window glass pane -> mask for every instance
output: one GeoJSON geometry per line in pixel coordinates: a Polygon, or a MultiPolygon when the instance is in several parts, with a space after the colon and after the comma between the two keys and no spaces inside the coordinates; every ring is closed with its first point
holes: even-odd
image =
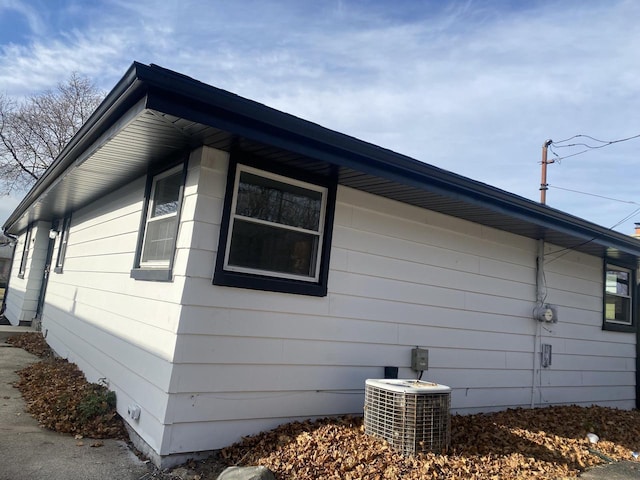
{"type": "Polygon", "coordinates": [[[151,210],[151,218],[177,212],[177,208],[178,204],[180,187],[182,183],[182,170],[166,177],[158,179],[156,182],[153,197],[153,204],[151,210]]]}
{"type": "Polygon", "coordinates": [[[311,190],[246,172],[241,172],[235,214],[281,224],[315,231],[319,230],[322,199],[322,192],[311,190]]]}
{"type": "Polygon", "coordinates": [[[65,259],[69,233],[70,223],[70,217],[66,217],[63,221],[62,227],[62,231],[60,233],[60,242],[58,255],[56,263],[56,267],[62,267],[65,259]]]}
{"type": "Polygon", "coordinates": [[[316,264],[318,241],[318,236],[236,219],[234,223],[228,261],[229,265],[261,270],[314,277],[316,264]]]}
{"type": "Polygon", "coordinates": [[[176,230],[176,215],[148,222],[146,230],[144,246],[142,254],[141,262],[158,261],[169,261],[173,252],[174,238],[176,230]]]}
{"type": "Polygon", "coordinates": [[[29,249],[31,241],[31,228],[29,227],[26,234],[25,241],[19,271],[19,275],[24,275],[26,271],[26,266],[28,258],[29,253],[29,249]]]}
{"type": "Polygon", "coordinates": [[[631,324],[630,309],[630,300],[628,297],[624,297],[608,294],[606,295],[605,310],[605,318],[608,320],[622,323],[631,324]]]}
{"type": "Polygon", "coordinates": [[[612,270],[607,270],[606,281],[606,290],[608,293],[612,293],[629,296],[629,272],[624,271],[612,270]]]}

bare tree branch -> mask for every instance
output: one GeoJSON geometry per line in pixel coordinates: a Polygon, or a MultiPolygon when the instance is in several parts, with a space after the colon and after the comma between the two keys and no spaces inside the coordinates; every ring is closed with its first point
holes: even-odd
{"type": "Polygon", "coordinates": [[[38,180],[101,102],[104,94],[98,90],[91,80],[74,72],[65,82],[59,84],[55,90],[49,90],[30,96],[21,103],[14,102],[5,95],[0,94],[0,194],[7,194],[16,190],[29,188],[38,180]]]}

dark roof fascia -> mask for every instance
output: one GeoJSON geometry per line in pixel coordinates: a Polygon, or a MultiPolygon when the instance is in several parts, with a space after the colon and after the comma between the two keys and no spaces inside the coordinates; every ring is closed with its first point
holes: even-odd
{"type": "Polygon", "coordinates": [[[138,70],[143,64],[134,62],[116,85],[105,98],[62,151],[43,175],[35,184],[4,223],[3,230],[8,231],[37,199],[49,189],[57,180],[76,160],[95,141],[131,106],[144,95],[144,85],[138,80],[138,70]]]}
{"type": "Polygon", "coordinates": [[[425,189],[456,199],[493,210],[533,224],[640,257],[640,242],[630,237],[542,204],[397,153],[305,120],[157,66],[141,66],[140,77],[150,85],[149,108],[216,127],[261,142],[376,176],[418,188],[425,189]],[[166,92],[162,95],[152,95],[155,89],[166,92]]]}
{"type": "Polygon", "coordinates": [[[473,205],[478,205],[529,223],[640,257],[640,242],[630,237],[525,198],[422,162],[375,145],[332,130],[204,83],[176,72],[153,65],[149,66],[134,62],[122,78],[45,174],[30,191],[4,225],[5,231],[12,226],[26,211],[87,148],[123,114],[125,110],[145,95],[147,108],[221,129],[230,133],[347,168],[421,189],[425,189],[473,205]]]}

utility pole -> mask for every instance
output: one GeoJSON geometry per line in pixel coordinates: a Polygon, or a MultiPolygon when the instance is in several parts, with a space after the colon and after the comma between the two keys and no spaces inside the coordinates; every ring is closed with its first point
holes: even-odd
{"type": "Polygon", "coordinates": [[[541,160],[542,168],[541,176],[540,193],[541,191],[540,202],[542,205],[546,204],[546,191],[548,190],[547,175],[547,164],[555,163],[555,160],[548,160],[547,158],[548,148],[552,141],[550,138],[549,140],[545,141],[542,147],[542,162],[541,160]]]}

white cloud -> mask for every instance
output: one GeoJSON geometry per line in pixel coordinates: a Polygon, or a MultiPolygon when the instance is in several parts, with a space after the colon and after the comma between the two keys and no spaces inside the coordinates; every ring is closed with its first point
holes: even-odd
{"type": "MultiPolygon", "coordinates": [[[[640,4],[630,1],[599,3],[577,1],[524,4],[505,2],[402,3],[391,6],[386,2],[301,2],[289,1],[141,2],[111,2],[86,25],[57,36],[40,38],[29,45],[0,47],[0,84],[17,95],[52,86],[74,70],[90,75],[104,89],[110,89],[133,60],[158,64],[332,128],[533,199],[538,199],[540,147],[547,138],[561,139],[581,132],[611,140],[640,133],[637,114],[640,109],[640,65],[637,61],[640,33],[635,24],[640,14],[640,4]]],[[[627,200],[637,199],[632,170],[640,140],[616,145],[549,166],[550,184],[627,200]]],[[[551,189],[547,194],[551,205],[610,227],[629,212],[629,205],[551,189]]]]}

